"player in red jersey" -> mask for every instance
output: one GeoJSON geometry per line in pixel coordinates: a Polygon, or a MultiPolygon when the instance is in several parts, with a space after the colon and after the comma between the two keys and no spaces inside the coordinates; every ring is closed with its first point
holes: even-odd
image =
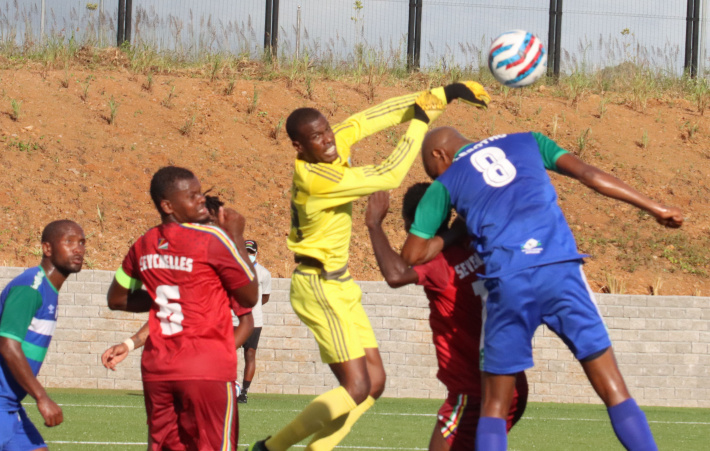
{"type": "MultiPolygon", "coordinates": [[[[398,253],[393,250],[382,227],[389,205],[389,195],[385,192],[379,192],[370,196],[366,216],[366,222],[379,267],[389,286],[396,288],[411,284],[422,285],[430,302],[430,321],[439,369],[436,377],[446,386],[448,393],[447,398],[438,413],[436,425],[429,444],[429,451],[440,451],[473,449],[480,412],[481,394],[481,376],[479,368],[479,350],[480,346],[482,301],[487,293],[482,281],[475,274],[483,271],[481,258],[470,248],[468,237],[458,238],[428,263],[410,268],[398,253]]],[[[527,402],[528,388],[525,372],[517,374],[516,392],[508,415],[507,431],[522,417],[527,402]]],[[[412,225],[416,208],[429,183],[419,183],[409,188],[404,198],[402,212],[406,231],[412,225]]],[[[449,238],[456,235],[445,230],[439,231],[449,238]]]]}
{"type": "Polygon", "coordinates": [[[161,216],[162,224],[149,230],[135,242],[116,274],[107,294],[109,309],[137,312],[149,311],[149,335],[143,352],[141,365],[149,432],[150,450],[190,450],[194,449],[231,450],[237,446],[238,422],[234,384],[236,377],[236,355],[230,310],[230,296],[244,307],[252,307],[257,301],[258,283],[243,244],[244,218],[233,210],[220,209],[218,226],[202,225],[209,217],[199,180],[187,169],[170,166],[159,169],[152,178],[150,190],[151,196],[161,216]]]}
{"type": "MultiPolygon", "coordinates": [[[[101,358],[103,366],[115,372],[116,366],[126,358],[130,352],[143,346],[149,335],[149,325],[147,321],[135,334],[119,344],[111,346],[103,353],[101,358]]],[[[251,335],[254,329],[254,320],[252,316],[252,309],[243,307],[232,299],[232,308],[234,312],[233,320],[235,345],[236,349],[240,349],[251,335]],[[234,315],[238,320],[238,324],[234,326],[234,315]]],[[[210,215],[208,223],[217,225],[220,207],[225,205],[217,196],[211,196],[207,194],[210,190],[204,192],[206,201],[205,203],[210,215]]],[[[237,391],[239,396],[240,388],[237,380],[237,391]]]]}

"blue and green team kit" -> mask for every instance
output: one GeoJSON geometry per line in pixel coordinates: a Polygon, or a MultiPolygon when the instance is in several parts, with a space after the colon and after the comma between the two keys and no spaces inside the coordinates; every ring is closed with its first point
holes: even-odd
{"type": "Polygon", "coordinates": [[[410,233],[425,239],[433,237],[452,206],[465,219],[469,233],[474,239],[477,251],[485,263],[488,297],[484,305],[484,332],[481,357],[481,369],[494,374],[511,374],[533,366],[531,341],[537,327],[544,323],[561,337],[578,359],[584,359],[610,346],[608,335],[581,268],[583,255],[578,253],[573,235],[557,203],[557,196],[546,170],[557,171],[556,161],[567,152],[547,137],[537,133],[519,133],[497,136],[464,146],[456,155],[452,164],[428,189],[418,207],[410,233]]]}
{"type": "Polygon", "coordinates": [[[578,253],[573,235],[557,203],[557,195],[545,169],[557,171],[556,160],[567,152],[550,139],[535,132],[496,136],[465,146],[458,151],[451,166],[433,182],[420,203],[410,233],[426,239],[433,237],[453,205],[459,215],[465,218],[469,234],[476,239],[476,249],[486,264],[486,277],[496,277],[522,269],[557,262],[581,259],[584,255],[578,253]]]}
{"type": "MultiPolygon", "coordinates": [[[[38,374],[47,352],[48,347],[56,327],[58,295],[57,290],[47,278],[41,265],[25,271],[6,286],[0,295],[0,336],[20,342],[24,353],[35,376],[38,374]]],[[[27,394],[14,378],[4,359],[0,355],[0,411],[19,411],[22,400],[27,394]]]]}

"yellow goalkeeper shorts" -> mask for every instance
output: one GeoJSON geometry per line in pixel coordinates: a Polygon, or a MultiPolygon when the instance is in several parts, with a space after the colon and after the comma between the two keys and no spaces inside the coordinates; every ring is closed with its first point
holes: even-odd
{"type": "Polygon", "coordinates": [[[292,274],[290,290],[290,301],[295,313],[314,335],[319,347],[322,361],[327,364],[339,363],[363,357],[365,348],[378,348],[375,335],[361,302],[362,292],[347,271],[337,279],[329,279],[321,276],[321,269],[300,265],[292,274]]]}

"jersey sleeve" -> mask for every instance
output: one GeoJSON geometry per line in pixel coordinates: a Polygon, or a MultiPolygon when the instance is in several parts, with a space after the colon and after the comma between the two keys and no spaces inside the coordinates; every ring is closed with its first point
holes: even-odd
{"type": "Polygon", "coordinates": [[[252,313],[252,308],[249,308],[241,306],[233,297],[230,297],[230,302],[232,310],[235,316],[240,317],[244,315],[252,313]]]}
{"type": "Polygon", "coordinates": [[[441,258],[434,258],[434,259],[424,264],[411,267],[420,276],[417,284],[427,289],[438,291],[442,291],[442,288],[448,286],[448,271],[446,261],[441,258]]]}
{"type": "Polygon", "coordinates": [[[305,170],[311,172],[308,176],[309,182],[305,190],[311,196],[318,198],[318,205],[321,209],[344,204],[378,191],[393,189],[399,186],[414,162],[419,152],[424,137],[429,127],[421,121],[415,120],[410,125],[407,132],[400,140],[397,146],[387,159],[377,165],[371,165],[351,168],[351,167],[322,164],[305,164],[305,170]]]}
{"type": "Polygon", "coordinates": [[[42,304],[42,299],[40,293],[36,290],[28,286],[16,286],[10,290],[6,299],[0,320],[0,336],[12,339],[21,343],[23,342],[33,317],[42,304]]]}
{"type": "Polygon", "coordinates": [[[541,156],[542,156],[545,168],[552,171],[559,172],[555,162],[563,155],[570,152],[560,147],[556,142],[542,134],[537,132],[531,132],[538,145],[541,156]]]}
{"type": "MultiPolygon", "coordinates": [[[[349,158],[349,148],[353,144],[368,136],[395,125],[406,122],[412,119],[414,114],[414,103],[421,92],[392,98],[382,103],[349,117],[344,121],[336,125],[333,129],[339,142],[347,154],[340,154],[341,158],[345,159],[349,158]]],[[[430,91],[446,104],[446,97],[443,86],[430,91]]]]}
{"type": "Polygon", "coordinates": [[[431,239],[436,233],[446,219],[451,208],[450,196],[448,191],[441,182],[434,181],[427,190],[418,205],[415,214],[415,219],[409,231],[412,234],[425,239],[431,239]]]}
{"type": "Polygon", "coordinates": [[[210,257],[210,263],[214,268],[223,285],[228,292],[237,289],[250,283],[254,276],[249,267],[239,253],[235,245],[230,238],[223,233],[213,234],[208,247],[208,254],[210,257]]]}
{"type": "Polygon", "coordinates": [[[141,288],[142,284],[141,280],[133,278],[126,273],[123,267],[119,267],[115,274],[115,278],[119,285],[127,289],[131,292],[135,291],[141,288]]]}
{"type": "Polygon", "coordinates": [[[116,271],[115,276],[116,281],[124,288],[128,289],[131,292],[141,288],[142,282],[140,279],[140,268],[136,248],[138,241],[132,245],[120,268],[116,271]]]}

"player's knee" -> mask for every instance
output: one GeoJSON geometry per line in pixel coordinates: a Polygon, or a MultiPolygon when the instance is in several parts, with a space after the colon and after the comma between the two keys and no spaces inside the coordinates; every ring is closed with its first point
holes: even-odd
{"type": "Polygon", "coordinates": [[[356,404],[359,404],[366,400],[370,393],[371,389],[371,383],[368,377],[363,378],[357,378],[353,380],[348,381],[343,385],[346,390],[356,404]]]}
{"type": "Polygon", "coordinates": [[[252,348],[250,348],[246,350],[245,353],[244,358],[245,356],[245,362],[251,362],[255,361],[256,350],[252,348]]]}

